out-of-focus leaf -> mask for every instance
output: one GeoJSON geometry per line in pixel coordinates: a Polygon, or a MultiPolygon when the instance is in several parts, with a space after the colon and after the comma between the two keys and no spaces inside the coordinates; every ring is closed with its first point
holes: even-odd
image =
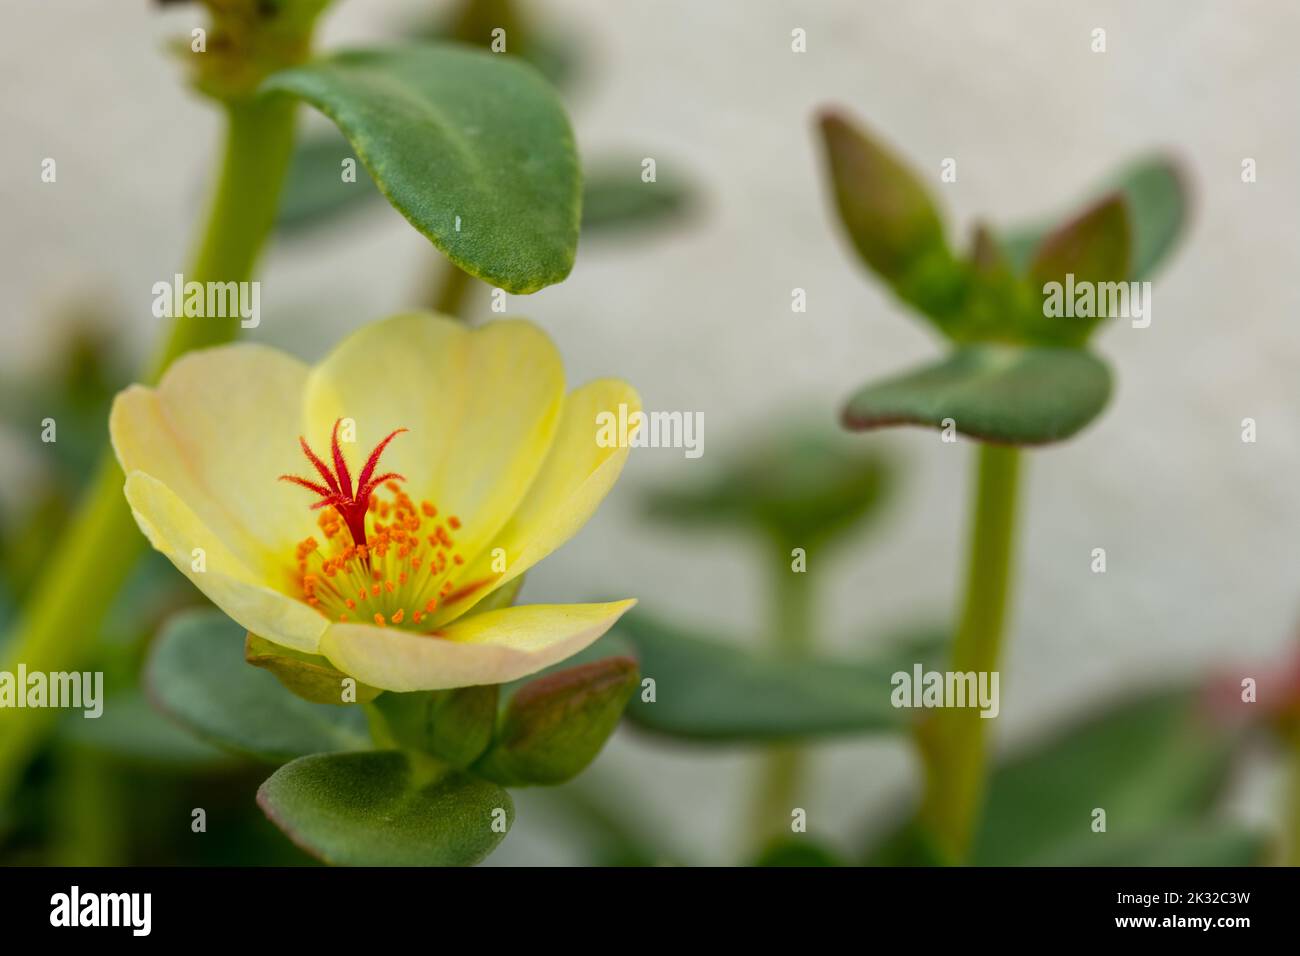
{"type": "Polygon", "coordinates": [[[298,846],[326,862],[337,865],[374,866],[458,866],[479,863],[500,843],[513,820],[514,810],[510,795],[494,784],[460,772],[447,773],[404,752],[374,751],[363,753],[321,754],[303,757],[281,767],[259,789],[257,799],[264,812],[298,846]]]}
{"type": "Polygon", "coordinates": [[[577,775],[595,758],[615,728],[638,681],[637,661],[624,657],[613,657],[555,672],[524,685],[511,697],[489,750],[474,766],[472,771],[506,786],[561,783],[577,775]]]}
{"type": "Polygon", "coordinates": [[[451,39],[491,50],[494,39],[499,38],[504,44],[503,53],[522,58],[531,64],[556,87],[563,87],[577,72],[579,57],[573,44],[574,30],[534,25],[529,18],[522,17],[514,0],[461,0],[449,17],[439,20],[431,26],[415,30],[417,34],[429,39],[451,39]],[[494,37],[496,29],[505,32],[494,37]]]}
{"type": "Polygon", "coordinates": [[[530,293],[566,278],[574,262],[580,215],[580,173],[568,120],[554,91],[535,70],[515,59],[450,44],[430,44],[342,53],[272,74],[263,90],[296,94],[323,112],[342,129],[385,197],[462,270],[512,293],[530,293]]]}
{"type": "Polygon", "coordinates": [[[292,234],[301,233],[332,220],[348,211],[359,208],[368,200],[380,199],[381,195],[364,167],[357,160],[353,148],[336,129],[302,138],[296,146],[281,198],[276,228],[282,232],[292,234]],[[355,181],[349,182],[343,179],[343,161],[350,158],[354,161],[355,181]]]}
{"type": "Polygon", "coordinates": [[[1104,410],[1112,385],[1107,365],[1087,351],[1067,348],[1025,348],[992,345],[962,346],[943,361],[864,387],[850,399],[843,416],[845,426],[856,431],[901,424],[913,424],[942,428],[949,418],[958,432],[981,440],[1017,445],[1034,445],[1063,440],[1078,432],[1104,410]]]}
{"type": "Polygon", "coordinates": [[[650,493],[647,504],[650,517],[687,527],[728,526],[759,528],[780,540],[811,548],[849,530],[879,509],[891,484],[891,469],[883,456],[829,427],[798,422],[776,427],[746,444],[743,451],[729,457],[715,474],[696,485],[665,487],[650,493]]]}
{"type": "Polygon", "coordinates": [[[1109,316],[1103,314],[1086,317],[1066,314],[1076,307],[1071,294],[1076,288],[1093,295],[1092,313],[1101,309],[1099,285],[1126,282],[1130,267],[1130,225],[1126,206],[1122,195],[1114,194],[1099,201],[1046,237],[1036,251],[1029,268],[1029,281],[1032,288],[1041,298],[1042,327],[1051,332],[1050,341],[1062,344],[1081,345],[1094,328],[1109,316]],[[1048,283],[1055,283],[1061,315],[1047,316],[1048,283]]]}
{"type": "Polygon", "coordinates": [[[135,766],[177,768],[198,771],[228,767],[234,762],[228,754],[204,742],[155,710],[138,690],[130,690],[107,696],[100,718],[84,719],[79,715],[60,724],[60,739],[135,766]]]}
{"type": "Polygon", "coordinates": [[[846,861],[824,846],[805,836],[782,838],[768,845],[753,865],[761,867],[837,867],[847,865],[846,861]]]}
{"type": "Polygon", "coordinates": [[[270,671],[287,690],[310,702],[332,705],[364,704],[378,697],[383,691],[355,681],[336,669],[323,657],[308,654],[279,645],[250,633],[245,640],[245,659],[248,664],[270,671]]]}
{"type": "Polygon", "coordinates": [[[1070,850],[1063,850],[1060,858],[1051,860],[1051,865],[1128,867],[1239,867],[1261,865],[1267,854],[1267,842],[1260,833],[1238,824],[1210,819],[1181,820],[1137,836],[1107,840],[1103,834],[1096,840],[1074,845],[1070,850]]]}
{"type": "Polygon", "coordinates": [[[620,159],[607,158],[588,164],[584,174],[582,224],[584,234],[645,229],[680,220],[691,211],[697,192],[676,167],[665,163],[656,163],[656,182],[643,182],[641,172],[641,159],[630,157],[620,159]]]}
{"type": "MultiPolygon", "coordinates": [[[[1136,161],[1107,180],[1093,195],[1100,196],[1112,192],[1122,195],[1127,206],[1132,228],[1132,253],[1129,280],[1149,279],[1176,245],[1189,220],[1190,192],[1177,164],[1168,157],[1154,156],[1136,161]]],[[[1014,267],[1023,272],[1032,256],[1052,227],[1045,225],[1011,230],[1002,243],[1014,267]]]]}
{"type": "Polygon", "coordinates": [[[945,329],[965,296],[966,273],[946,245],[940,215],[919,177],[880,142],[836,112],[824,112],[819,123],[839,217],[863,261],[902,297],[945,329]]]}
{"type": "Polygon", "coordinates": [[[157,638],[146,667],[145,686],[154,705],[202,739],[235,753],[275,762],[315,752],[355,749],[369,746],[365,717],[359,706],[341,707],[310,703],[286,691],[272,675],[245,663],[241,650],[245,631],[217,610],[197,610],[175,616],[157,638]]]}
{"type": "Polygon", "coordinates": [[[1151,695],[1101,714],[1003,764],[993,776],[972,859],[980,865],[1054,865],[1085,861],[1145,862],[1134,858],[1142,853],[1194,856],[1233,855],[1242,845],[1234,836],[1211,836],[1207,814],[1226,782],[1232,739],[1204,718],[1194,694],[1178,691],[1151,695]],[[1094,809],[1106,811],[1106,833],[1092,832],[1094,809]],[[1160,834],[1181,833],[1163,843],[1160,834]],[[1188,836],[1200,828],[1202,837],[1188,836]]]}
{"type": "Polygon", "coordinates": [[[935,659],[944,642],[937,635],[925,634],[880,651],[875,658],[863,661],[822,659],[790,660],[751,651],[736,645],[695,637],[652,620],[639,611],[621,618],[616,631],[635,645],[640,656],[642,676],[654,680],[654,702],[645,701],[642,694],[634,695],[627,716],[638,727],[677,738],[716,743],[770,742],[808,737],[906,730],[915,712],[891,706],[892,674],[935,659]]]}

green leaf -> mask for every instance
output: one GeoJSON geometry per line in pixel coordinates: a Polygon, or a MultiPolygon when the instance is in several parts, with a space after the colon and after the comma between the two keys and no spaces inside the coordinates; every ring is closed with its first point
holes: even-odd
{"type": "Polygon", "coordinates": [[[76,746],[84,747],[133,767],[181,769],[191,773],[229,769],[235,762],[227,752],[212,747],[155,710],[139,690],[132,688],[113,694],[106,699],[101,717],[94,719],[78,719],[61,722],[59,730],[60,739],[76,746]]]}
{"type": "Polygon", "coordinates": [[[848,865],[836,853],[804,836],[797,837],[783,837],[769,844],[763,851],[753,865],[761,867],[838,867],[848,865]]]}
{"type": "Polygon", "coordinates": [[[366,201],[380,198],[380,194],[363,166],[357,165],[355,182],[345,182],[342,177],[344,159],[356,157],[351,145],[336,129],[329,132],[303,137],[296,145],[281,198],[276,228],[284,233],[295,234],[305,232],[350,211],[361,207],[366,201]]]}
{"type": "Polygon", "coordinates": [[[561,87],[577,72],[579,57],[571,42],[575,31],[567,28],[535,27],[530,18],[520,16],[517,5],[509,0],[463,0],[446,17],[438,10],[439,19],[432,25],[416,29],[413,35],[456,40],[488,49],[492,46],[495,30],[504,30],[505,54],[523,58],[535,67],[555,86],[561,87]]]}
{"type": "Polygon", "coordinates": [[[1166,691],[1126,704],[1085,722],[1001,766],[993,777],[972,859],[979,865],[1067,865],[1076,861],[1137,860],[1164,845],[1159,834],[1177,830],[1184,834],[1168,844],[1168,852],[1191,853],[1197,846],[1185,834],[1209,826],[1205,818],[1226,782],[1232,739],[1198,710],[1198,697],[1192,692],[1166,691]],[[1106,810],[1106,833],[1092,832],[1093,810],[1106,810]]]}
{"type": "Polygon", "coordinates": [[[585,236],[594,232],[623,232],[655,227],[683,219],[694,204],[696,192],[674,167],[662,163],[657,165],[655,182],[643,182],[641,176],[641,160],[630,155],[622,159],[607,158],[589,165],[585,171],[583,190],[582,227],[585,236]]]}
{"type": "Polygon", "coordinates": [[[1096,285],[1125,282],[1129,273],[1130,230],[1127,208],[1121,195],[1116,194],[1099,201],[1076,218],[1046,237],[1036,251],[1029,268],[1029,282],[1041,302],[1041,323],[1034,321],[1050,332],[1050,340],[1075,345],[1082,344],[1107,315],[1098,315],[1093,317],[1067,316],[1066,299],[1073,298],[1072,290],[1092,284],[1087,290],[1096,296],[1092,312],[1100,306],[1096,285]],[[1054,292],[1061,315],[1048,316],[1049,284],[1055,284],[1054,292]]]}
{"type": "Polygon", "coordinates": [[[559,98],[535,70],[518,60],[448,44],[428,44],[342,53],[273,74],[262,89],[295,94],[325,113],[346,135],[383,194],[422,233],[464,271],[511,293],[530,293],[566,278],[573,265],[580,213],[580,174],[571,131],[559,98]]]}
{"type": "Polygon", "coordinates": [[[653,491],[646,500],[650,518],[692,528],[724,526],[756,528],[780,540],[811,548],[854,529],[879,509],[891,486],[892,472],[884,456],[826,424],[792,420],[750,437],[709,476],[694,485],[678,483],[653,491]]]}
{"type": "Polygon", "coordinates": [[[375,703],[398,743],[424,751],[457,768],[464,768],[484,753],[491,742],[497,718],[499,693],[497,685],[483,685],[438,692],[386,693],[375,703]]]}
{"type": "Polygon", "coordinates": [[[286,689],[306,700],[314,703],[344,706],[353,703],[364,704],[378,697],[383,691],[358,682],[334,668],[325,658],[300,652],[266,640],[250,633],[245,640],[245,659],[248,664],[270,671],[286,689]],[[344,700],[350,691],[353,700],[344,700]]]}
{"type": "Polygon", "coordinates": [[[823,113],[820,124],[835,200],[842,223],[863,261],[902,297],[944,327],[964,298],[965,274],[946,245],[941,218],[921,180],[888,149],[836,112],[823,113]]]}
{"type": "Polygon", "coordinates": [[[1189,219],[1190,195],[1185,179],[1176,163],[1166,158],[1154,157],[1137,162],[1117,176],[1113,184],[1123,195],[1128,206],[1133,232],[1131,278],[1137,280],[1148,279],[1175,247],[1189,219]]]}
{"type": "MultiPolygon", "coordinates": [[[[1132,231],[1130,280],[1148,279],[1175,247],[1189,220],[1190,192],[1177,163],[1167,157],[1153,156],[1134,162],[1111,177],[1093,193],[1094,197],[1119,192],[1127,205],[1132,231]]],[[[1001,244],[1019,271],[1026,269],[1033,253],[1041,244],[1051,227],[1038,226],[1011,230],[1001,244]]]]}
{"type": "Polygon", "coordinates": [[[340,707],[310,703],[286,692],[272,675],[246,664],[240,651],[245,631],[217,610],[199,610],[175,616],[161,632],[152,649],[145,671],[146,690],[156,707],[207,742],[239,754],[275,762],[311,753],[369,747],[365,716],[359,707],[340,707]]]}
{"type": "Polygon", "coordinates": [[[1207,819],[1177,821],[1134,837],[1102,838],[1072,847],[1053,865],[1127,867],[1239,867],[1262,865],[1267,853],[1267,840],[1258,833],[1239,824],[1207,819]]]}
{"type": "Polygon", "coordinates": [[[556,672],[528,683],[515,692],[507,706],[491,748],[473,768],[474,772],[507,786],[538,784],[555,785],[574,777],[591,763],[615,728],[638,681],[637,661],[624,657],[613,657],[556,672]]]}
{"type": "Polygon", "coordinates": [[[767,742],[843,734],[902,731],[911,724],[913,713],[890,705],[891,676],[899,670],[933,659],[944,642],[929,634],[902,642],[867,661],[819,659],[793,660],[753,652],[739,646],[696,638],[635,612],[619,621],[618,634],[631,640],[640,654],[642,675],[654,680],[655,701],[648,702],[638,693],[628,708],[628,717],[637,727],[678,738],[715,743],[767,742]]]}
{"type": "Polygon", "coordinates": [[[299,758],[277,770],[258,790],[257,801],[268,817],[298,846],[329,864],[363,866],[458,866],[479,863],[500,843],[515,815],[510,795],[496,785],[459,772],[446,772],[399,751],[377,751],[346,754],[321,754],[299,758]]]}
{"type": "Polygon", "coordinates": [[[943,361],[864,387],[851,398],[843,414],[844,425],[854,431],[900,424],[915,424],[942,428],[946,419],[952,419],[958,432],[981,440],[1018,445],[1036,445],[1070,438],[1101,413],[1109,398],[1112,383],[1107,365],[1087,351],[1077,349],[986,345],[961,346],[943,361]]]}

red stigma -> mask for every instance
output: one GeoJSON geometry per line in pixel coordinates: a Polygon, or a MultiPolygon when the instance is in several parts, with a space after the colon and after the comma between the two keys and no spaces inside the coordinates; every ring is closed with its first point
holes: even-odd
{"type": "Polygon", "coordinates": [[[331,453],[333,469],[312,450],[305,438],[300,436],[299,441],[303,452],[320,477],[320,482],[294,475],[280,475],[280,479],[296,484],[313,492],[320,498],[311,506],[313,510],[332,506],[343,519],[351,534],[354,545],[361,547],[366,545],[365,519],[372,494],[376,487],[389,480],[404,481],[404,477],[394,472],[375,474],[380,457],[393,438],[408,429],[400,427],[388,434],[372,451],[357,478],[354,494],[353,481],[340,447],[338,433],[342,418],[334,423],[331,440],[331,453]]]}

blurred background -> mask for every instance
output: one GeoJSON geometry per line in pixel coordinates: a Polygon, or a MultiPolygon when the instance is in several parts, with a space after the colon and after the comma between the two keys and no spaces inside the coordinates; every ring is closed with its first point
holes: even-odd
{"type": "MultiPolygon", "coordinates": [[[[1294,644],[1300,605],[1296,536],[1300,526],[1300,336],[1296,336],[1300,123],[1293,107],[1300,8],[1274,3],[877,2],[520,0],[519,9],[571,59],[563,85],[583,156],[638,185],[645,156],[681,198],[652,228],[585,230],[571,278],[532,297],[509,297],[509,312],[536,319],[559,344],[571,383],[613,373],[636,384],[648,409],[704,413],[704,456],[688,460],[679,449],[640,449],[591,525],[528,577],[524,599],[554,601],[632,594],[657,616],[757,645],[770,630],[767,559],[752,541],[723,534],[683,534],[646,510],[650,490],[702,482],[729,456],[795,413],[833,428],[842,402],[861,383],[934,356],[933,336],[858,265],[832,212],[812,118],[819,107],[838,104],[879,133],[927,179],[947,214],[950,243],[964,248],[976,217],[1007,226],[1063,212],[1124,161],[1158,148],[1182,160],[1195,201],[1188,235],[1156,280],[1151,327],[1112,322],[1096,340],[1118,383],[1108,412],[1075,440],[1028,455],[1014,611],[1006,644],[997,744],[1012,750],[1128,691],[1282,658],[1294,644]],[[1107,574],[1090,573],[1094,547],[1107,549],[1107,574]],[[1244,417],[1258,421],[1257,443],[1240,441],[1244,417]],[[943,159],[957,160],[957,182],[939,182],[943,159]],[[806,30],[807,53],[791,52],[792,29],[806,30]],[[807,312],[791,312],[792,289],[806,289],[807,312]],[[1092,30],[1106,29],[1106,53],[1091,52],[1092,30]],[[1256,160],[1258,181],[1242,183],[1241,163],[1256,160]]],[[[200,7],[117,0],[47,0],[7,4],[9,28],[0,35],[0,309],[0,366],[8,408],[0,438],[0,512],[8,529],[22,525],[59,467],[34,441],[43,405],[16,417],[18,383],[105,380],[104,394],[143,363],[159,333],[150,286],[182,268],[206,195],[218,115],[189,90],[164,44],[202,21],[200,7]],[[58,184],[40,183],[42,158],[58,159],[58,184]]],[[[812,555],[821,646],[852,655],[886,634],[951,621],[962,568],[971,445],[911,429],[850,439],[888,456],[894,476],[888,505],[824,562],[812,555]]],[[[387,204],[375,201],[319,227],[282,234],[262,263],[262,325],[245,336],[315,359],[359,324],[428,301],[439,256],[387,204]]],[[[759,757],[752,748],[687,748],[624,726],[580,784],[607,812],[638,822],[650,842],[699,862],[728,863],[743,855],[743,811],[759,757]]],[[[811,828],[833,842],[860,843],[917,780],[907,740],[851,737],[817,745],[803,797],[811,828]]],[[[449,3],[340,0],[323,20],[319,49],[411,37],[452,11],[449,3]]],[[[516,826],[488,864],[578,863],[587,860],[553,794],[522,792],[516,826]]],[[[1281,779],[1270,760],[1244,760],[1224,799],[1229,815],[1268,827],[1279,805],[1281,779]]],[[[221,775],[232,802],[250,804],[258,770],[221,775]]],[[[21,861],[46,858],[20,839],[21,861]]],[[[164,721],[142,708],[140,727],[164,721]]],[[[487,318],[486,296],[467,311],[487,318]]]]}

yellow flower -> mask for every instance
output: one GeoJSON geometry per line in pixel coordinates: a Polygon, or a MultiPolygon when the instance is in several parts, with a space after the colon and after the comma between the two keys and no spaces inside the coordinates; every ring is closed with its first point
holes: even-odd
{"type": "Polygon", "coordinates": [[[192,353],[174,363],[155,390],[134,384],[116,397],[109,421],[113,446],[126,475],[125,494],[138,524],[153,545],[230,617],[254,634],[294,650],[320,655],[361,683],[392,691],[430,690],[511,681],[565,659],[594,642],[634,603],[517,606],[467,613],[569,539],[586,522],[617,479],[627,456],[627,447],[602,447],[597,440],[597,414],[640,407],[636,391],[617,379],[596,380],[566,394],[561,359],[547,336],[530,322],[508,319],[471,331],[454,321],[428,314],[403,314],[368,326],[346,339],[316,368],[270,348],[246,343],[192,353]]]}

